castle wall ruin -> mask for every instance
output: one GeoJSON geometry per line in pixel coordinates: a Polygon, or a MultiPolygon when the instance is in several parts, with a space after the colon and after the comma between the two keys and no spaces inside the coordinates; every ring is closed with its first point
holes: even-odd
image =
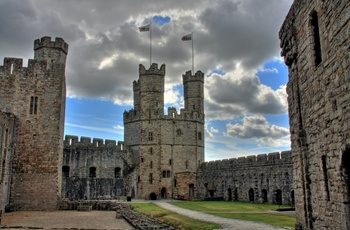
{"type": "Polygon", "coordinates": [[[198,198],[210,200],[217,199],[231,201],[240,201],[262,203],[269,203],[290,205],[294,205],[293,178],[293,165],[290,151],[285,151],[281,153],[277,152],[236,158],[213,161],[203,163],[199,169],[197,182],[199,190],[198,193],[198,198]]]}
{"type": "Polygon", "coordinates": [[[297,222],[296,229],[350,229],[350,92],[350,54],[349,50],[350,38],[350,2],[345,0],[334,0],[330,1],[316,0],[295,0],[281,28],[279,35],[281,41],[282,55],[289,70],[289,79],[287,85],[292,150],[297,222]]]}

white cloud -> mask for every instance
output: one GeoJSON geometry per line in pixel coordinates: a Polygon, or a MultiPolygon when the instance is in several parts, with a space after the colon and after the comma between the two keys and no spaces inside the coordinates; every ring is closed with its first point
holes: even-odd
{"type": "Polygon", "coordinates": [[[290,145],[289,129],[287,128],[269,124],[265,117],[258,115],[252,115],[250,116],[244,116],[243,120],[243,124],[234,124],[228,123],[226,126],[227,131],[223,135],[242,139],[254,139],[262,145],[267,146],[271,146],[278,147],[290,145]]]}

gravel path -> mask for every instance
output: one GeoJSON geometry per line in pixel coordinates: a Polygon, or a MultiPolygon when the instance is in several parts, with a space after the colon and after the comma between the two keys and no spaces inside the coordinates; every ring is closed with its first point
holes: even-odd
{"type": "Polygon", "coordinates": [[[236,230],[272,230],[282,229],[273,226],[261,223],[252,222],[232,219],[225,218],[219,217],[201,212],[189,210],[188,209],[180,208],[163,201],[154,201],[153,203],[161,207],[180,214],[187,216],[191,218],[200,220],[214,223],[219,224],[225,229],[236,230]]]}

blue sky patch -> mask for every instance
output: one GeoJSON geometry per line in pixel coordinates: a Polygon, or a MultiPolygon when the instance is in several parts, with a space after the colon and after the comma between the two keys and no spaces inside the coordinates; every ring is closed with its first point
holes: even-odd
{"type": "Polygon", "coordinates": [[[161,26],[163,26],[165,24],[169,23],[171,20],[172,19],[168,16],[165,17],[158,15],[154,16],[153,17],[153,22],[161,26]]]}

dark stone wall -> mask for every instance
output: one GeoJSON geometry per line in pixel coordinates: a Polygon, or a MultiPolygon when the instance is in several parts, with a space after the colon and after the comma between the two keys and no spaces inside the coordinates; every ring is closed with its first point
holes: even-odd
{"type": "Polygon", "coordinates": [[[116,199],[120,196],[125,196],[130,194],[129,187],[132,174],[132,168],[128,162],[128,152],[123,143],[110,140],[105,140],[94,138],[91,142],[91,138],[85,137],[81,137],[79,142],[77,136],[71,136],[67,135],[64,142],[64,146],[62,166],[62,198],[72,200],[83,200],[106,199],[116,199]]]}

